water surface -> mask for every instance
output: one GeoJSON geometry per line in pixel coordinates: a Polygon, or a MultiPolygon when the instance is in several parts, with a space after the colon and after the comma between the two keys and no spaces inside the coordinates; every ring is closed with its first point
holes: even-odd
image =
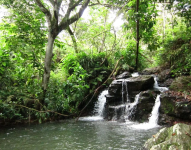
{"type": "Polygon", "coordinates": [[[64,121],[51,123],[46,123],[38,125],[19,126],[12,128],[0,128],[0,150],[61,150],[137,150],[141,148],[146,140],[158,132],[159,128],[157,128],[146,130],[134,129],[130,127],[127,123],[109,122],[103,120],[101,121],[80,121],[76,123],[74,120],[68,120],[64,121]]]}

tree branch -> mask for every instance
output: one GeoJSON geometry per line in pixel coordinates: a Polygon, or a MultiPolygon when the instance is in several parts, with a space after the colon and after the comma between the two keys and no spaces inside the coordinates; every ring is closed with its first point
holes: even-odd
{"type": "Polygon", "coordinates": [[[79,11],[69,19],[68,20],[68,16],[69,18],[68,13],[70,14],[71,11],[68,9],[68,11],[66,15],[63,19],[59,25],[59,32],[60,32],[64,29],[66,28],[71,24],[78,20],[82,15],[84,11],[88,5],[90,1],[91,0],[85,0],[81,7],[79,11]]]}
{"type": "Polygon", "coordinates": [[[40,0],[35,0],[35,2],[39,7],[42,12],[46,15],[47,21],[49,24],[50,26],[52,16],[51,15],[50,11],[44,6],[40,0]]]}
{"type": "Polygon", "coordinates": [[[84,1],[82,0],[78,0],[75,4],[70,7],[71,11],[72,10],[77,6],[81,3],[80,2],[84,1]]]}
{"type": "Polygon", "coordinates": [[[42,12],[47,16],[51,17],[51,14],[49,10],[44,6],[40,0],[35,0],[35,2],[39,7],[42,12]]]}

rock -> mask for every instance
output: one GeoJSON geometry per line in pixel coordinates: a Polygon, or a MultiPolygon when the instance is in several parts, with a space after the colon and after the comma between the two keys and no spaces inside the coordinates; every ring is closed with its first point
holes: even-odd
{"type": "Polygon", "coordinates": [[[161,87],[168,87],[173,83],[174,79],[173,78],[169,78],[163,82],[158,81],[158,85],[161,87]]]}
{"type": "Polygon", "coordinates": [[[171,77],[170,74],[171,70],[170,69],[166,69],[166,70],[161,71],[158,76],[158,80],[159,82],[163,82],[170,77],[171,77]]]}
{"type": "Polygon", "coordinates": [[[123,73],[117,76],[116,79],[125,79],[131,77],[131,73],[130,73],[126,71],[126,72],[123,73]]]}
{"type": "Polygon", "coordinates": [[[145,142],[144,147],[143,149],[148,150],[190,150],[191,148],[191,126],[184,124],[179,123],[169,128],[164,128],[160,130],[157,134],[152,136],[153,137],[149,139],[145,142]]]}
{"type": "Polygon", "coordinates": [[[191,81],[191,76],[183,76],[179,77],[175,78],[175,79],[170,86],[170,89],[176,91],[187,91],[189,94],[189,92],[191,88],[191,83],[190,85],[191,81]]]}
{"type": "Polygon", "coordinates": [[[113,106],[118,105],[120,105],[122,102],[121,98],[122,100],[121,96],[115,95],[108,95],[110,94],[106,95],[107,102],[106,103],[113,106]]]}
{"type": "Polygon", "coordinates": [[[173,96],[174,95],[169,95],[166,93],[162,93],[161,98],[160,96],[161,101],[161,105],[159,110],[161,114],[161,115],[159,119],[160,121],[162,117],[163,119],[163,124],[166,121],[168,123],[172,122],[170,121],[181,120],[190,120],[191,118],[191,103],[187,100],[185,98],[185,101],[177,101],[180,99],[184,99],[183,97],[173,96]],[[169,120],[167,116],[174,117],[169,120]],[[164,113],[166,116],[163,116],[164,113]]]}
{"type": "Polygon", "coordinates": [[[135,91],[137,91],[139,93],[140,91],[144,91],[149,89],[152,88],[153,88],[154,82],[154,77],[150,75],[143,75],[141,76],[128,78],[127,84],[128,86],[128,93],[131,94],[135,91]]]}
{"type": "Polygon", "coordinates": [[[127,106],[123,105],[120,105],[116,106],[109,106],[108,109],[107,120],[118,121],[122,122],[123,119],[124,121],[124,117],[125,107],[127,106]]]}
{"type": "Polygon", "coordinates": [[[152,68],[148,68],[144,69],[141,73],[143,75],[149,75],[158,73],[162,70],[161,69],[160,67],[156,67],[152,68]]]}
{"type": "Polygon", "coordinates": [[[121,92],[122,88],[122,81],[120,80],[115,80],[109,85],[108,92],[110,95],[116,95],[114,96],[118,95],[116,96],[120,95],[121,95],[122,90],[121,92]]]}
{"type": "Polygon", "coordinates": [[[139,91],[144,91],[149,89],[153,87],[154,83],[154,79],[153,76],[144,75],[144,76],[133,77],[129,78],[126,80],[114,80],[110,85],[108,89],[108,95],[106,99],[108,100],[106,100],[109,104],[110,100],[112,103],[116,96],[116,101],[121,101],[121,104],[123,100],[122,98],[122,94],[125,100],[126,98],[125,96],[128,94],[132,101],[133,100],[134,100],[135,95],[139,93],[141,92],[139,91]],[[125,89],[122,90],[122,88],[123,88],[125,89]],[[122,92],[123,91],[123,94],[122,92]]]}
{"type": "MultiPolygon", "coordinates": [[[[112,118],[116,117],[116,120],[123,120],[123,118],[122,118],[124,113],[125,107],[121,107],[126,105],[123,104],[127,102],[128,99],[131,102],[133,102],[136,95],[142,91],[147,90],[151,88],[153,88],[154,82],[154,78],[153,76],[143,75],[144,76],[133,77],[126,79],[114,80],[110,85],[108,89],[108,93],[106,96],[106,101],[105,110],[106,114],[105,119],[110,120],[112,120],[112,118]]],[[[142,94],[144,98],[143,99],[149,99],[155,100],[149,97],[153,95],[151,93],[148,93],[146,92],[142,94]]],[[[149,107],[152,111],[152,107],[154,104],[154,100],[151,105],[151,103],[147,103],[149,104],[144,106],[147,111],[149,105],[149,107]]],[[[146,101],[145,103],[148,101],[144,100],[146,101]]]]}
{"type": "Polygon", "coordinates": [[[137,104],[137,108],[136,108],[134,113],[132,117],[131,116],[132,120],[133,120],[137,121],[142,122],[148,121],[149,115],[151,114],[153,106],[154,106],[156,97],[157,97],[157,92],[155,91],[149,90],[147,91],[141,92],[139,98],[139,103],[137,104]]]}

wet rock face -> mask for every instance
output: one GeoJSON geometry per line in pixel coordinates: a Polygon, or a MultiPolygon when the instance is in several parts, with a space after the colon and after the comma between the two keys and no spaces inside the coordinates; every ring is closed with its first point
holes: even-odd
{"type": "Polygon", "coordinates": [[[177,119],[185,120],[191,120],[191,104],[188,100],[182,101],[179,102],[178,99],[183,99],[183,97],[179,97],[168,95],[167,93],[163,93],[160,98],[161,100],[160,112],[161,114],[159,120],[162,119],[163,119],[163,124],[165,124],[165,120],[167,123],[177,119]],[[170,116],[171,117],[169,121],[167,117],[166,119],[166,116],[170,116]]]}
{"type": "Polygon", "coordinates": [[[155,99],[156,99],[158,93],[155,91],[150,90],[142,92],[141,91],[139,98],[139,104],[138,102],[137,107],[132,118],[132,119],[136,121],[143,122],[148,121],[149,116],[150,118],[149,114],[150,115],[152,111],[152,109],[155,103],[155,99]]]}
{"type": "Polygon", "coordinates": [[[114,80],[110,85],[108,89],[109,96],[110,95],[118,96],[122,95],[122,83],[123,81],[127,83],[128,94],[130,95],[136,93],[140,93],[138,92],[143,91],[153,87],[154,83],[154,78],[155,77],[146,75],[144,76],[133,77],[126,79],[128,80],[114,80]]]}
{"type": "Polygon", "coordinates": [[[124,120],[124,116],[125,108],[127,106],[123,105],[119,105],[117,106],[109,106],[108,109],[108,114],[107,119],[110,120],[116,120],[120,121],[124,120]]]}
{"type": "Polygon", "coordinates": [[[144,147],[143,149],[148,150],[184,150],[190,150],[191,148],[191,126],[189,125],[179,123],[169,128],[164,128],[160,130],[157,134],[152,136],[152,138],[151,138],[145,142],[144,147]]]}
{"type": "Polygon", "coordinates": [[[138,92],[147,90],[153,87],[154,83],[154,77],[149,75],[145,75],[141,76],[128,78],[128,82],[127,80],[128,86],[128,90],[129,94],[133,93],[134,91],[138,91],[138,92]]]}

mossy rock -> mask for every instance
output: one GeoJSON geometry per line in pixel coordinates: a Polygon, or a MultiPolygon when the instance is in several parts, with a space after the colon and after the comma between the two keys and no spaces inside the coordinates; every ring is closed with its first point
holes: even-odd
{"type": "Polygon", "coordinates": [[[185,91],[190,92],[191,88],[191,76],[181,76],[183,77],[179,77],[175,79],[172,83],[169,88],[170,90],[179,91],[185,91]]]}
{"type": "Polygon", "coordinates": [[[148,139],[144,145],[144,149],[149,150],[185,150],[191,150],[191,126],[184,124],[180,123],[168,128],[164,128],[160,130],[157,134],[152,136],[152,138],[148,139]]]}

